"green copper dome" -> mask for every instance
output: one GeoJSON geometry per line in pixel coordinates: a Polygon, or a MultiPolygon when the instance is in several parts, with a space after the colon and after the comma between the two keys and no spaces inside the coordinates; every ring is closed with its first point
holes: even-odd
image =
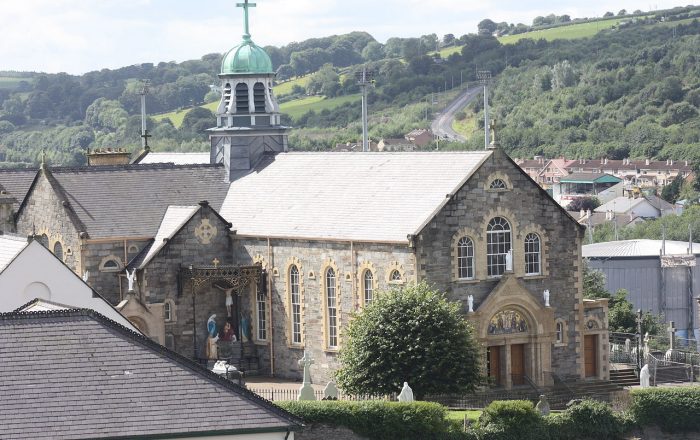
{"type": "Polygon", "coordinates": [[[238,45],[227,52],[223,58],[221,68],[221,74],[269,74],[273,73],[272,64],[271,60],[267,53],[261,48],[253,43],[249,35],[244,35],[243,41],[238,45]]]}

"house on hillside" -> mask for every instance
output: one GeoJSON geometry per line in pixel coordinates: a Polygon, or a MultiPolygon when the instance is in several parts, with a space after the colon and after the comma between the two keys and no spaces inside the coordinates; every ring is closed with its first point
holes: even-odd
{"type": "MultiPolygon", "coordinates": [[[[553,198],[563,206],[566,206],[572,201],[577,198],[584,197],[596,197],[601,193],[620,183],[622,179],[606,174],[599,174],[576,173],[560,178],[559,182],[553,185],[553,198]]],[[[619,186],[620,195],[622,195],[622,186],[619,186]]]]}
{"type": "Polygon", "coordinates": [[[649,219],[658,218],[663,216],[677,214],[673,205],[658,197],[653,195],[642,195],[636,198],[623,196],[615,198],[602,205],[594,210],[598,213],[608,213],[612,216],[620,216],[627,217],[631,220],[635,218],[649,219]]]}
{"type": "Polygon", "coordinates": [[[382,139],[377,143],[377,147],[378,151],[389,152],[402,152],[400,151],[408,152],[415,151],[419,148],[413,143],[405,139],[399,138],[392,139],[391,137],[387,139],[382,139]]]}
{"type": "Polygon", "coordinates": [[[433,132],[429,129],[414,129],[405,135],[404,138],[413,144],[418,147],[423,147],[432,143],[434,138],[433,132]]]}

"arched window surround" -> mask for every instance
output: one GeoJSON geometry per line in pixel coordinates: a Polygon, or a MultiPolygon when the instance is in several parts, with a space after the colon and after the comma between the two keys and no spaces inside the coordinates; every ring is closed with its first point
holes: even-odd
{"type": "Polygon", "coordinates": [[[507,255],[513,248],[514,231],[508,219],[502,216],[495,216],[490,219],[487,225],[486,232],[487,275],[490,277],[499,277],[506,273],[507,267],[507,255]]]}
{"type": "Polygon", "coordinates": [[[287,262],[284,273],[285,279],[286,295],[287,325],[286,323],[287,335],[287,345],[292,348],[304,348],[305,338],[304,314],[305,310],[304,303],[304,269],[301,261],[295,257],[291,257],[287,262]],[[295,314],[298,314],[298,332],[294,328],[296,319],[295,314]],[[294,280],[292,272],[295,267],[298,275],[294,280]],[[296,280],[298,286],[293,285],[296,280]],[[298,307],[296,302],[298,299],[298,307]]]}
{"type": "Polygon", "coordinates": [[[323,347],[325,351],[336,351],[340,348],[341,334],[341,282],[342,277],[337,265],[333,260],[329,259],[323,265],[319,274],[319,280],[321,295],[321,300],[323,319],[323,347]]]}

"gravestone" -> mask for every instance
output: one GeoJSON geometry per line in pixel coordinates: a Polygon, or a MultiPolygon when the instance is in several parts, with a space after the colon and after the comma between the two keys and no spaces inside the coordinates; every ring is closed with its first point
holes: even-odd
{"type": "Polygon", "coordinates": [[[338,390],[334,382],[330,381],[328,383],[324,389],[324,395],[323,400],[338,400],[338,390]]]}
{"type": "Polygon", "coordinates": [[[550,414],[550,406],[545,395],[541,394],[538,402],[535,408],[541,415],[545,416],[550,414]]]}
{"type": "Polygon", "coordinates": [[[316,399],[313,387],[311,386],[310,373],[310,367],[315,361],[305,349],[304,356],[298,362],[299,365],[303,367],[303,383],[300,389],[299,393],[298,400],[316,400],[316,399]]]}

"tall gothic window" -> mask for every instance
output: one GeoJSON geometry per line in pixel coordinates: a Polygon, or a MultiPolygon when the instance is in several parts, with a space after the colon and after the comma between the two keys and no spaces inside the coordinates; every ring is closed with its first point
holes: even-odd
{"type": "Polygon", "coordinates": [[[337,306],[336,275],[333,268],[327,268],[325,275],[325,291],[327,322],[327,344],[328,348],[338,348],[338,343],[337,306]]]}
{"type": "Polygon", "coordinates": [[[509,251],[512,247],[511,236],[511,227],[508,221],[502,217],[494,217],[489,223],[487,227],[487,260],[488,276],[500,276],[506,271],[506,258],[509,251]]]}
{"type": "Polygon", "coordinates": [[[534,233],[530,233],[526,236],[524,244],[526,272],[527,275],[539,275],[541,271],[540,239],[538,235],[534,233]]]}
{"type": "Polygon", "coordinates": [[[253,92],[254,104],[256,113],[265,113],[265,87],[263,83],[258,82],[254,84],[253,92]]]}
{"type": "Polygon", "coordinates": [[[289,272],[289,276],[291,315],[291,338],[293,344],[301,344],[302,341],[301,336],[301,303],[300,294],[299,271],[296,265],[291,265],[289,272]]]}
{"type": "Polygon", "coordinates": [[[373,300],[374,284],[374,278],[373,274],[371,270],[367,269],[364,273],[363,280],[364,302],[365,304],[369,304],[373,300]]]}
{"type": "Polygon", "coordinates": [[[266,306],[265,295],[263,290],[256,287],[256,299],[257,321],[257,339],[262,341],[267,340],[267,321],[266,306]]]}
{"type": "Polygon", "coordinates": [[[474,248],[473,241],[468,237],[461,237],[457,244],[458,258],[457,262],[458,266],[458,278],[463,279],[474,279],[474,248]]]}
{"type": "Polygon", "coordinates": [[[239,113],[249,113],[249,92],[247,84],[243,83],[238,83],[235,88],[236,112],[239,113]]]}
{"type": "Polygon", "coordinates": [[[63,250],[61,242],[59,242],[57,241],[54,245],[53,253],[54,253],[56,257],[63,261],[63,250]]]}
{"type": "Polygon", "coordinates": [[[562,343],[563,341],[564,330],[562,322],[557,322],[556,325],[556,342],[558,343],[562,343]]]}

